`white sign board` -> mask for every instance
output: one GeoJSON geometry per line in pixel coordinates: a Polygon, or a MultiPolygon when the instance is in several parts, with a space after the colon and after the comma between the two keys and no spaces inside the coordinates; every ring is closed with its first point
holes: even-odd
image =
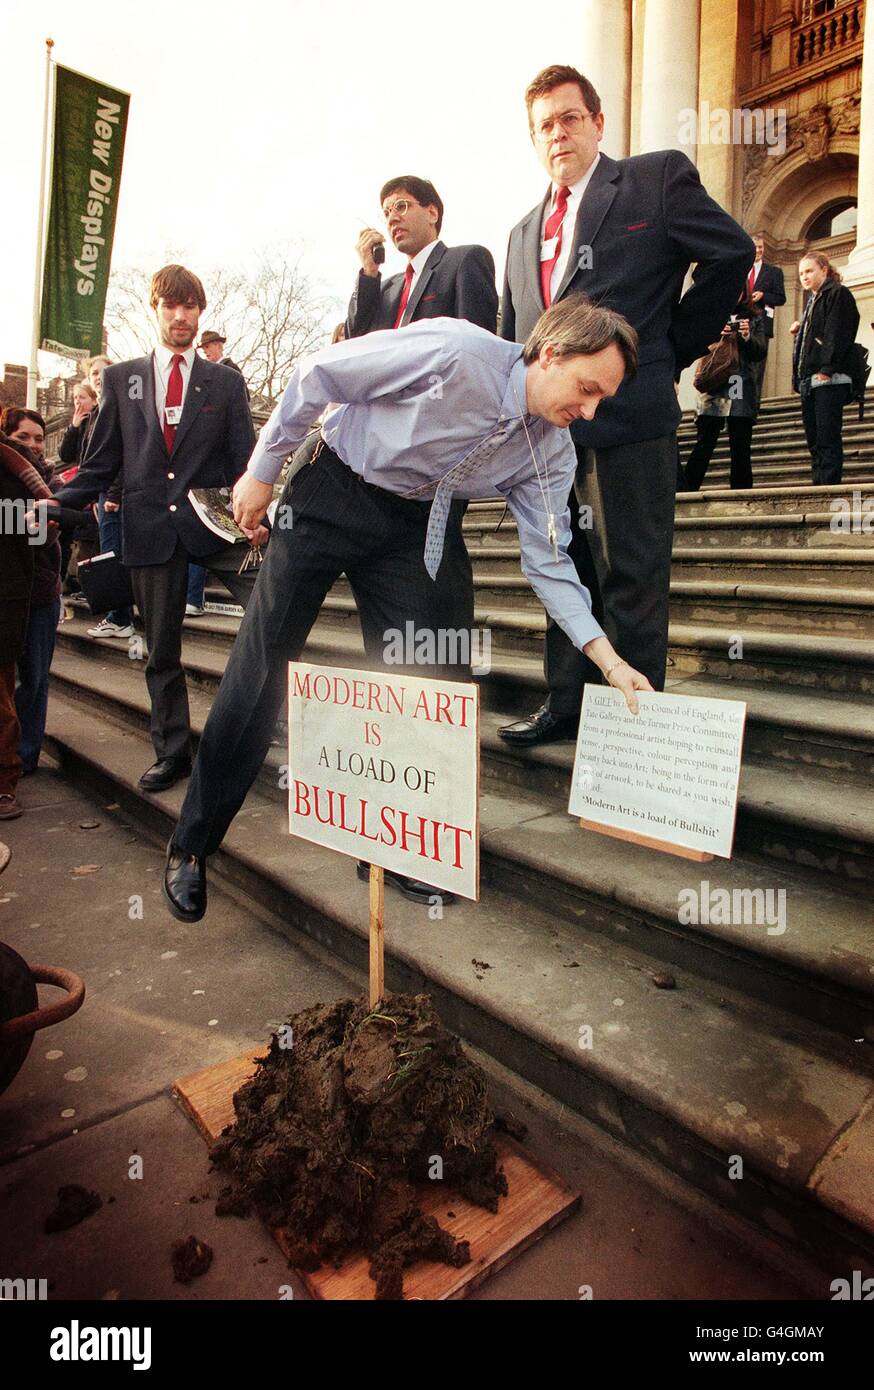
{"type": "Polygon", "coordinates": [[[292,834],[477,901],[479,860],[478,801],[479,779],[478,690],[475,685],[376,671],[347,670],[304,663],[289,663],[289,829],[292,834]]]}
{"type": "Polygon", "coordinates": [[[744,702],[682,695],[638,692],[640,714],[632,716],[620,691],[600,686],[585,686],[569,806],[569,813],[605,829],[699,852],[730,858],[732,848],[746,706],[744,702]]]}

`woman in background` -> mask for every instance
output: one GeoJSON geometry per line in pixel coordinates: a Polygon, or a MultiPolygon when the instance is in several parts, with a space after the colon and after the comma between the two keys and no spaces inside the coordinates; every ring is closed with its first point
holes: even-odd
{"type": "Polygon", "coordinates": [[[842,478],[843,456],[842,433],[843,409],[851,395],[850,359],[860,317],[853,295],[842,283],[840,274],[825,255],[809,252],[799,261],[799,276],[802,286],[810,295],[801,319],[793,323],[790,330],[795,339],[793,350],[793,388],[799,393],[806,436],[812,459],[812,480],[814,485],[840,484],[842,478]]]}

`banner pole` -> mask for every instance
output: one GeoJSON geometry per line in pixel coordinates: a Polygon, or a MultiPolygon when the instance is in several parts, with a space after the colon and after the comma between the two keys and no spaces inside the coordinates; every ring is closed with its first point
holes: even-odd
{"type": "Polygon", "coordinates": [[[38,355],[40,336],[41,304],[45,229],[45,205],[49,131],[50,92],[53,39],[46,38],[46,56],[43,135],[40,176],[38,223],[36,245],[31,353],[28,374],[26,404],[28,408],[35,409],[37,405],[38,365],[38,355]]]}
{"type": "Polygon", "coordinates": [[[384,869],[371,863],[369,883],[369,1000],[371,1008],[375,1007],[384,990],[384,869]]]}

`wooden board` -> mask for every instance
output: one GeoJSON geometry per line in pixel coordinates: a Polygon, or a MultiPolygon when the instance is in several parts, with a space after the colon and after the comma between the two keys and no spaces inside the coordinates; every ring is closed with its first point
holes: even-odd
{"type": "MultiPolygon", "coordinates": [[[[436,1181],[431,1189],[422,1188],[421,1208],[457,1238],[470,1241],[471,1262],[459,1270],[433,1261],[420,1261],[403,1272],[405,1300],[443,1300],[463,1297],[574,1211],[581,1197],[547,1169],[534,1163],[521,1146],[505,1136],[496,1135],[496,1150],[508,1181],[509,1195],[500,1199],[497,1215],[474,1205],[436,1181]]],[[[173,1091],[206,1140],[211,1143],[234,1118],[233,1094],[255,1072],[255,1058],[265,1053],[263,1048],[177,1080],[173,1091]]],[[[368,1258],[362,1254],[352,1254],[337,1270],[328,1264],[314,1272],[299,1272],[314,1298],[373,1301],[376,1287],[368,1273],[368,1258]]],[[[281,1249],[288,1255],[281,1233],[275,1233],[281,1249]]]]}
{"type": "Polygon", "coordinates": [[[715,856],[708,852],[643,835],[637,832],[586,819],[580,818],[579,823],[582,828],[642,846],[671,854],[701,863],[712,861],[715,856]]]}

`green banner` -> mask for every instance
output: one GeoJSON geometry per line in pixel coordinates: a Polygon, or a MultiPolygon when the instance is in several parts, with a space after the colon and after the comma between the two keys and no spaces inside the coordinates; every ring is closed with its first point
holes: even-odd
{"type": "Polygon", "coordinates": [[[41,302],[40,347],[73,357],[84,358],[102,352],[102,330],[130,96],[59,65],[55,71],[55,110],[50,209],[41,302]]]}

